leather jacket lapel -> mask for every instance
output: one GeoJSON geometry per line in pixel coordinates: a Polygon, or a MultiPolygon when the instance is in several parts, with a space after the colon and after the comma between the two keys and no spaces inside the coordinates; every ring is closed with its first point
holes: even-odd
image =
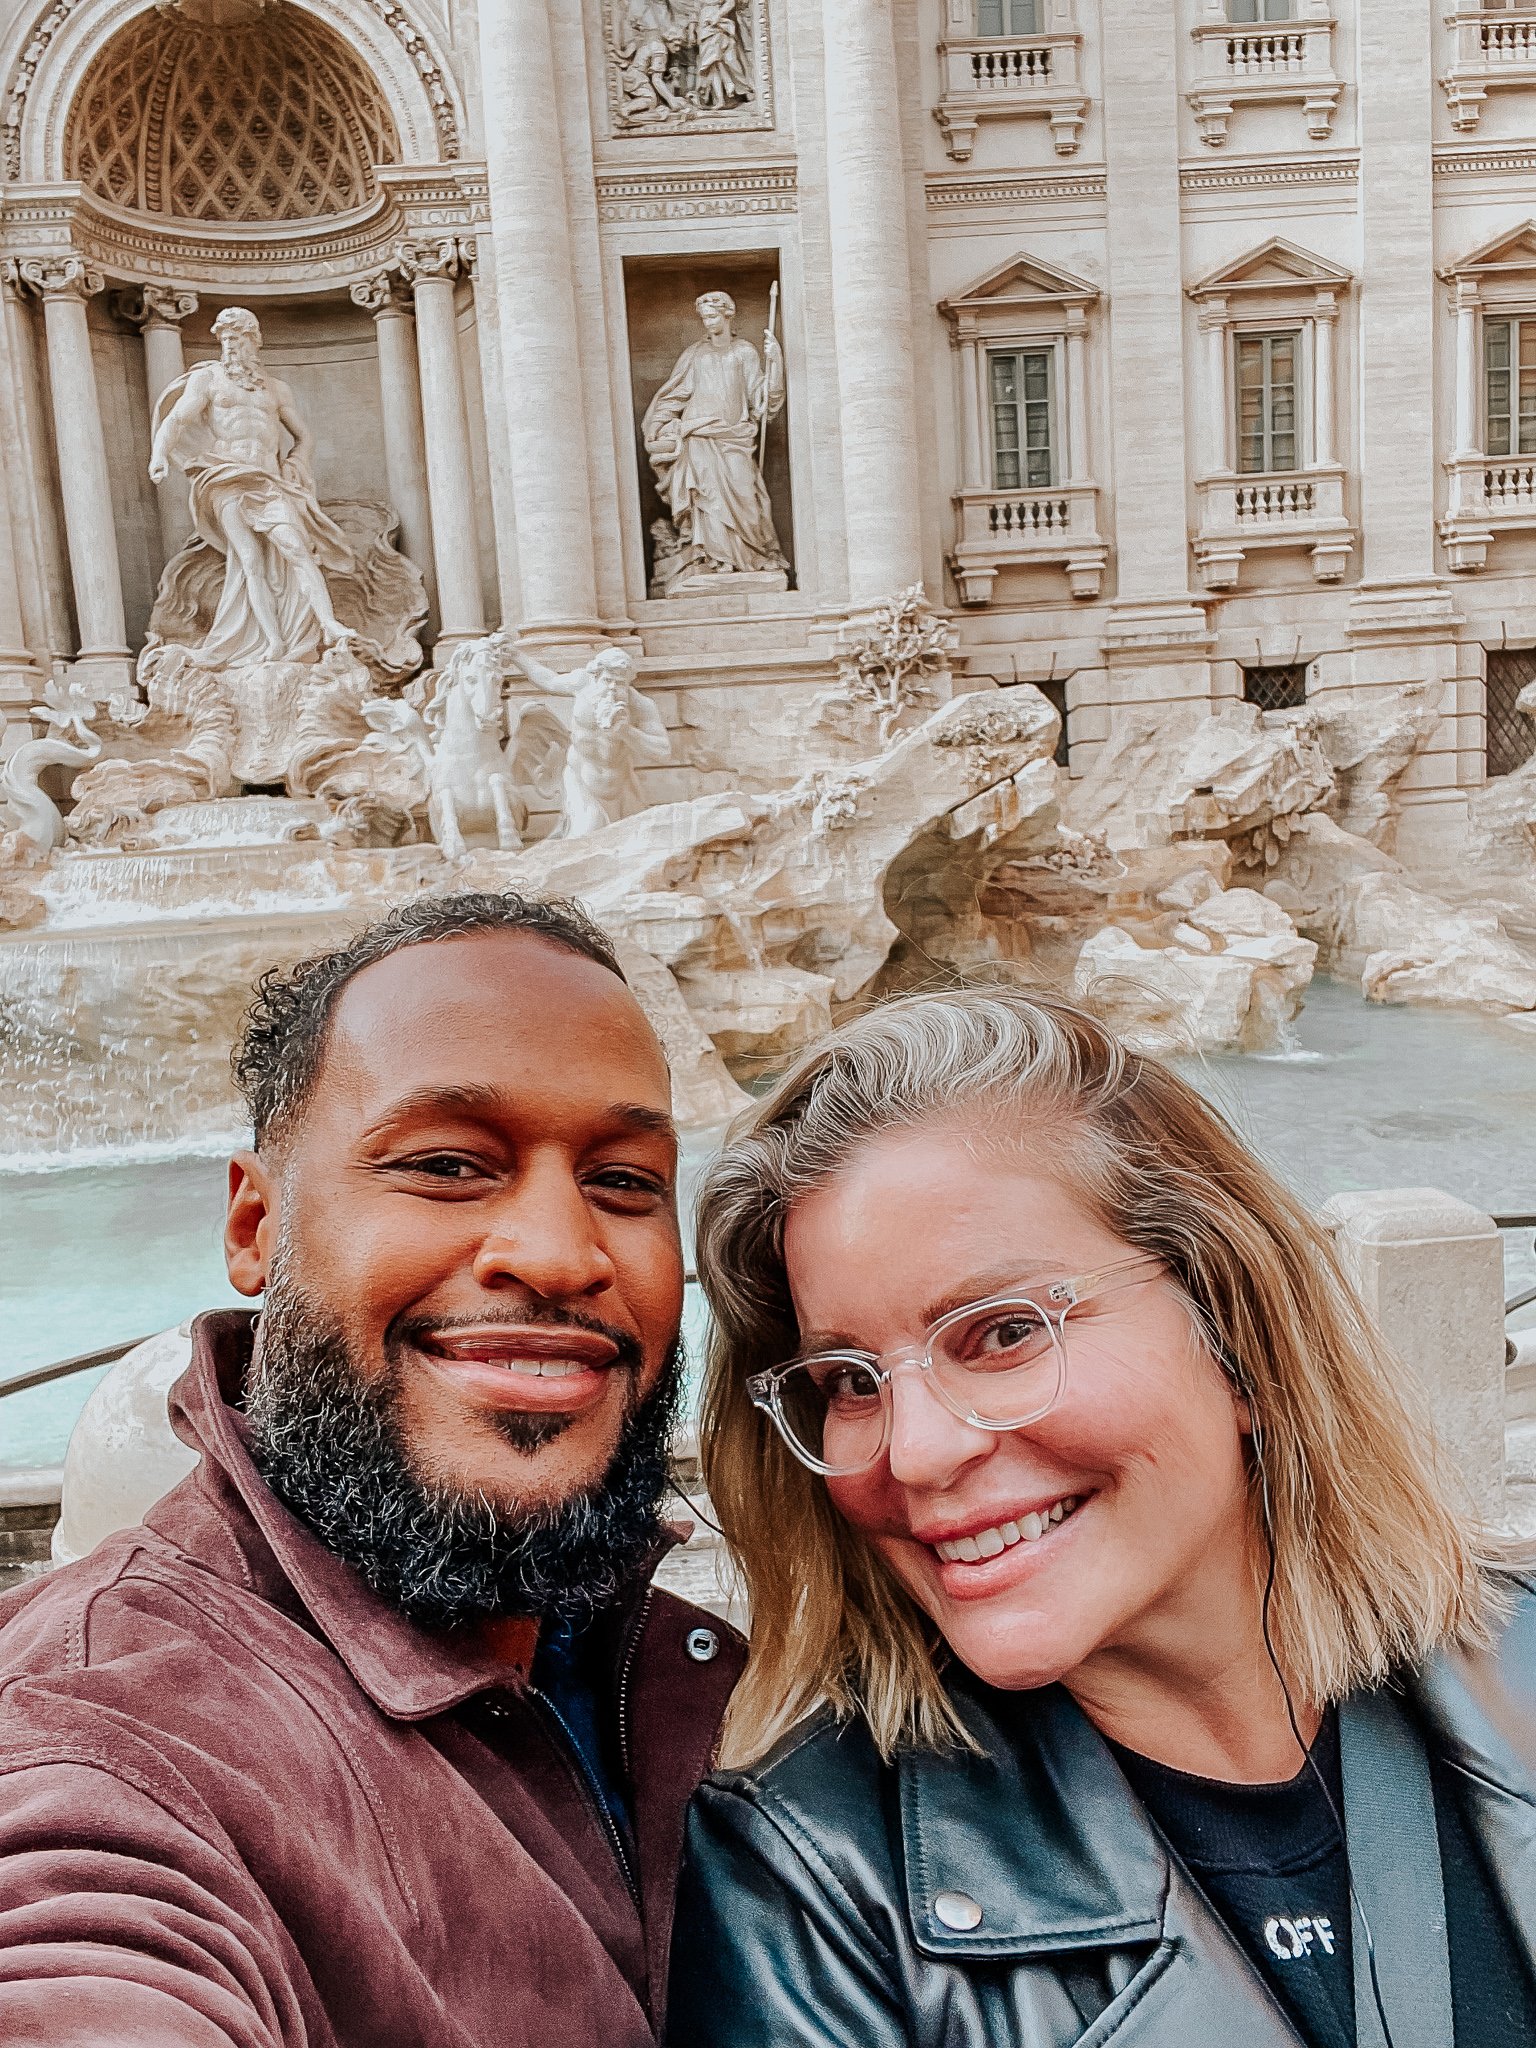
{"type": "Polygon", "coordinates": [[[1408,1695],[1428,1724],[1432,1741],[1459,1774],[1465,1807],[1509,1914],[1529,1954],[1536,1957],[1536,1606],[1527,1588],[1494,1653],[1468,1657],[1459,1653],[1435,1657],[1409,1682],[1408,1695]]]}
{"type": "Polygon", "coordinates": [[[1242,2041],[1245,2048],[1297,2048],[1299,2037],[1250,1962],[1170,1853],[1096,1731],[1066,1693],[1055,1687],[999,1705],[957,1683],[951,1695],[980,1751],[904,1752],[898,1762],[908,1912],[917,1948],[936,1961],[1064,1957],[1091,1949],[1125,1951],[1123,1988],[1084,2036],[1080,2048],[1187,2048],[1191,2040],[1242,2041]],[[955,1898],[973,1902],[981,1917],[973,1926],[953,1926],[954,1913],[955,1898]]]}
{"type": "Polygon", "coordinates": [[[1068,1696],[1055,1687],[1019,1699],[1019,1730],[1004,1730],[987,1706],[958,1685],[952,1694],[980,1752],[903,1752],[899,1761],[908,1907],[917,1945],[933,1958],[996,1958],[1071,1949],[1156,1942],[1161,1937],[1168,1854],[1128,1789],[1104,1743],[1068,1696]],[[974,1900],[982,1915],[973,1928],[954,1928],[941,1918],[935,1903],[946,1893],[974,1900]]]}

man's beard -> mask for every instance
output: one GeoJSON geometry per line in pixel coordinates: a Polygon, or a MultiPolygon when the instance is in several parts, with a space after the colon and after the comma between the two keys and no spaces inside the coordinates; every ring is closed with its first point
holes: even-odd
{"type": "MultiPolygon", "coordinates": [[[[291,1283],[280,1256],[270,1276],[244,1403],[254,1462],[277,1497],[380,1596],[421,1626],[439,1630],[484,1617],[525,1616],[582,1625],[620,1600],[660,1537],[668,1451],[681,1391],[681,1347],[675,1347],[655,1389],[628,1410],[609,1469],[592,1486],[566,1499],[525,1509],[496,1504],[483,1494],[425,1480],[414,1467],[400,1418],[409,1324],[391,1325],[385,1337],[386,1374],[371,1381],[361,1371],[343,1332],[291,1283]]],[[[529,1455],[570,1426],[566,1415],[502,1412],[486,1418],[515,1449],[529,1455]]],[[[521,1319],[593,1327],[575,1315],[544,1312],[521,1319]]],[[[636,1371],[639,1349],[630,1339],[612,1371],[636,1371]]]]}
{"type": "Polygon", "coordinates": [[[223,345],[221,358],[224,369],[238,385],[249,391],[260,389],[264,381],[256,345],[243,338],[237,340],[232,338],[223,345]]]}

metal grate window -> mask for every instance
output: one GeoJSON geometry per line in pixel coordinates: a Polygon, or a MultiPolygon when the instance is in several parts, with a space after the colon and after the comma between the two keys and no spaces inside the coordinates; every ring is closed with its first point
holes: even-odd
{"type": "Polygon", "coordinates": [[[1485,673],[1486,772],[1489,777],[1511,773],[1536,755],[1536,720],[1517,709],[1517,699],[1526,685],[1536,680],[1536,648],[1487,649],[1485,673]]]}
{"type": "Polygon", "coordinates": [[[1307,663],[1246,666],[1243,671],[1243,699],[1264,711],[1288,710],[1304,706],[1307,700],[1306,685],[1307,663]]]}

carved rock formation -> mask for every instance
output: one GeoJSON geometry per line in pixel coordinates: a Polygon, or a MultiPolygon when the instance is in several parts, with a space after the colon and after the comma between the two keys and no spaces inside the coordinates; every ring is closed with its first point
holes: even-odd
{"type": "Polygon", "coordinates": [[[1317,945],[1299,936],[1289,917],[1275,904],[1252,889],[1242,888],[1209,892],[1175,923],[1166,945],[1145,945],[1115,924],[1089,938],[1078,957],[1073,991],[1138,1049],[1149,1052],[1269,1049],[1298,1010],[1317,955],[1317,945]]]}

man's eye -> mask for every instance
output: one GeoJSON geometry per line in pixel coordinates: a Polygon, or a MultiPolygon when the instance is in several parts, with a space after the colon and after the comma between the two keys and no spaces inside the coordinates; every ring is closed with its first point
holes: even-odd
{"type": "Polygon", "coordinates": [[[429,1154],[392,1162],[396,1171],[448,1181],[468,1180],[481,1174],[483,1170],[473,1161],[459,1155],[445,1154],[429,1154]]]}
{"type": "Polygon", "coordinates": [[[667,1185],[655,1176],[632,1169],[615,1167],[604,1170],[593,1177],[589,1184],[605,1191],[656,1199],[663,1198],[667,1192],[667,1185]]]}

